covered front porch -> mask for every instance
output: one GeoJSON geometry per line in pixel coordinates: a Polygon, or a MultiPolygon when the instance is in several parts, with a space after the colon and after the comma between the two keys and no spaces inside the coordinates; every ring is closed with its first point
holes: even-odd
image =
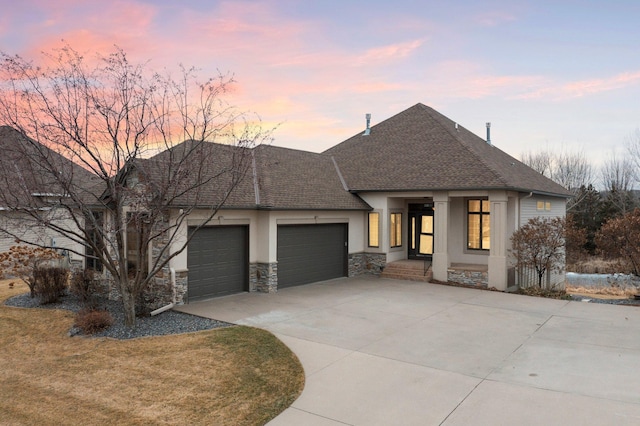
{"type": "Polygon", "coordinates": [[[367,200],[387,221],[383,221],[382,237],[388,235],[389,239],[380,244],[386,251],[387,265],[384,271],[395,271],[400,260],[405,267],[414,261],[416,270],[423,268],[424,276],[436,282],[450,282],[505,291],[515,284],[513,274],[509,273],[508,255],[509,239],[516,227],[518,214],[518,193],[495,191],[436,191],[417,194],[381,194],[367,200]]]}

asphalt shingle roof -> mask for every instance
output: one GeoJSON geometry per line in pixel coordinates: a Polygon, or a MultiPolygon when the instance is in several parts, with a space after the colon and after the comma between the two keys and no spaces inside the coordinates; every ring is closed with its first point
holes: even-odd
{"type": "MultiPolygon", "coordinates": [[[[565,189],[431,108],[421,104],[416,105],[372,127],[368,136],[358,134],[320,154],[266,145],[250,149],[215,143],[186,141],[148,159],[137,159],[131,166],[146,175],[148,184],[155,185],[156,193],[172,201],[173,206],[213,206],[224,202],[224,209],[335,210],[370,210],[370,206],[358,196],[356,192],[375,191],[411,191],[481,189],[504,189],[564,196],[571,195],[565,189]],[[188,190],[197,182],[204,182],[195,190],[188,190]],[[174,184],[166,184],[170,178],[174,184]]],[[[15,163],[27,171],[33,165],[18,155],[10,156],[22,136],[12,128],[0,126],[0,142],[4,150],[3,167],[8,171],[13,170],[15,163]]],[[[51,192],[54,185],[39,179],[36,170],[25,174],[28,186],[35,192],[51,192]]],[[[52,152],[51,156],[66,166],[83,181],[91,182],[95,180],[89,172],[52,152]]],[[[6,176],[0,183],[0,190],[11,191],[10,186],[25,182],[6,176]]]]}
{"type": "Polygon", "coordinates": [[[334,163],[331,157],[315,153],[266,145],[261,145],[251,150],[215,143],[205,142],[198,145],[195,154],[191,152],[194,142],[187,141],[146,160],[138,160],[135,166],[145,173],[158,188],[167,187],[166,180],[171,176],[182,183],[178,187],[185,190],[199,181],[208,182],[195,191],[189,191],[176,197],[173,204],[177,206],[195,203],[202,206],[217,205],[224,199],[225,191],[232,187],[232,179],[235,175],[239,179],[222,208],[258,209],[365,210],[371,209],[360,197],[347,191],[341,182],[334,163]],[[185,161],[181,159],[183,155],[190,155],[194,159],[185,161]],[[202,158],[207,160],[200,168],[202,158]]]}
{"type": "Polygon", "coordinates": [[[345,189],[331,157],[325,155],[267,145],[263,145],[255,148],[256,167],[258,179],[259,201],[262,208],[289,209],[328,209],[351,210],[367,210],[371,208],[358,196],[350,193],[345,189]]]}
{"type": "Polygon", "coordinates": [[[102,191],[100,179],[92,173],[51,149],[35,141],[28,139],[16,130],[8,126],[0,126],[0,190],[2,196],[0,200],[0,207],[16,208],[37,205],[38,196],[49,194],[63,195],[72,192],[84,203],[90,204],[95,201],[102,191]]]}
{"type": "Polygon", "coordinates": [[[363,191],[457,190],[462,189],[504,189],[542,193],[563,196],[571,195],[567,190],[479,137],[431,108],[420,103],[370,128],[370,135],[364,136],[360,133],[329,149],[323,153],[334,157],[349,189],[354,192],[363,191]]]}

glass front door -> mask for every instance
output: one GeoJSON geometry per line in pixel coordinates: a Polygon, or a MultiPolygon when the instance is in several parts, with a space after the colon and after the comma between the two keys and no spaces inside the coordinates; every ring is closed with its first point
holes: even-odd
{"type": "Polygon", "coordinates": [[[434,244],[434,214],[433,209],[430,204],[421,204],[417,205],[410,205],[409,218],[409,250],[408,255],[409,259],[431,259],[433,254],[434,244]]]}

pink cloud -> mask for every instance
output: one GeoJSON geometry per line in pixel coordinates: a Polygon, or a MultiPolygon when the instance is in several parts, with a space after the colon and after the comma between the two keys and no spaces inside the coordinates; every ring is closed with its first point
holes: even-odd
{"type": "Polygon", "coordinates": [[[553,100],[561,100],[577,98],[615,90],[622,89],[626,87],[638,85],[640,82],[640,71],[635,72],[625,72],[607,78],[579,80],[562,84],[548,84],[536,90],[530,91],[514,97],[514,99],[534,99],[549,98],[553,100]]]}
{"type": "Polygon", "coordinates": [[[384,46],[376,47],[370,49],[357,59],[357,62],[362,65],[366,65],[372,62],[384,62],[406,57],[422,46],[423,42],[422,40],[413,40],[411,41],[398,43],[384,46]]]}

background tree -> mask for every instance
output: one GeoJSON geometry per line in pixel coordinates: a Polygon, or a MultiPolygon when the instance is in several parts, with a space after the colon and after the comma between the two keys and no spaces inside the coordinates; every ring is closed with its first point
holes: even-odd
{"type": "Polygon", "coordinates": [[[636,206],[636,202],[635,197],[632,192],[634,175],[634,170],[632,161],[627,157],[621,158],[614,153],[612,153],[601,166],[601,183],[603,190],[603,210],[602,215],[606,218],[621,216],[633,210],[636,206]]]}
{"type": "Polygon", "coordinates": [[[622,259],[630,265],[631,272],[635,275],[640,275],[640,209],[636,209],[620,217],[609,219],[601,228],[596,236],[596,241],[600,254],[604,257],[610,259],[622,259]]]}
{"type": "Polygon", "coordinates": [[[536,272],[538,288],[542,288],[544,276],[548,273],[564,271],[565,259],[565,219],[557,217],[551,218],[535,217],[515,231],[511,238],[513,252],[518,270],[531,269],[536,272]]]}
{"type": "Polygon", "coordinates": [[[558,153],[543,150],[535,153],[531,152],[522,155],[522,162],[528,165],[545,176],[548,177],[572,192],[574,196],[570,199],[566,209],[571,212],[582,200],[584,193],[581,189],[587,187],[592,184],[593,174],[593,169],[585,155],[581,152],[576,152],[562,151],[558,153]]]}
{"type": "Polygon", "coordinates": [[[566,215],[565,224],[565,240],[566,262],[567,265],[574,265],[582,260],[588,254],[588,235],[586,227],[580,226],[576,220],[576,216],[570,213],[566,215]]]}
{"type": "Polygon", "coordinates": [[[584,230],[585,234],[584,249],[590,254],[595,254],[595,234],[600,228],[603,221],[602,215],[603,211],[601,194],[591,184],[586,187],[581,187],[579,193],[576,198],[581,201],[574,203],[570,214],[572,226],[578,229],[584,230]]]}
{"type": "Polygon", "coordinates": [[[625,147],[628,154],[628,161],[632,164],[633,168],[633,179],[636,184],[640,183],[640,128],[637,128],[636,130],[627,136],[625,143],[625,147]]]}
{"type": "MultiPolygon", "coordinates": [[[[88,60],[70,47],[66,46],[44,55],[40,67],[19,56],[0,53],[0,123],[16,129],[11,144],[3,146],[2,183],[11,190],[0,191],[1,206],[13,213],[12,219],[0,223],[0,231],[15,236],[16,229],[43,226],[79,246],[78,254],[96,259],[115,283],[121,295],[126,322],[130,327],[135,324],[136,302],[170,260],[184,250],[193,233],[201,226],[189,227],[188,236],[178,234],[194,209],[203,210],[202,225],[212,218],[243,180],[250,162],[250,148],[270,138],[270,133],[251,123],[251,118],[227,104],[223,97],[234,81],[229,75],[219,75],[200,82],[194,70],[181,67],[175,78],[149,69],[147,64],[132,64],[123,50],[116,48],[111,54],[88,60]],[[15,161],[28,170],[16,174],[15,161]],[[226,144],[223,149],[209,141],[226,144]],[[36,186],[41,193],[33,194],[36,186]]],[[[24,242],[46,247],[52,243],[34,240],[24,242]]]]}

